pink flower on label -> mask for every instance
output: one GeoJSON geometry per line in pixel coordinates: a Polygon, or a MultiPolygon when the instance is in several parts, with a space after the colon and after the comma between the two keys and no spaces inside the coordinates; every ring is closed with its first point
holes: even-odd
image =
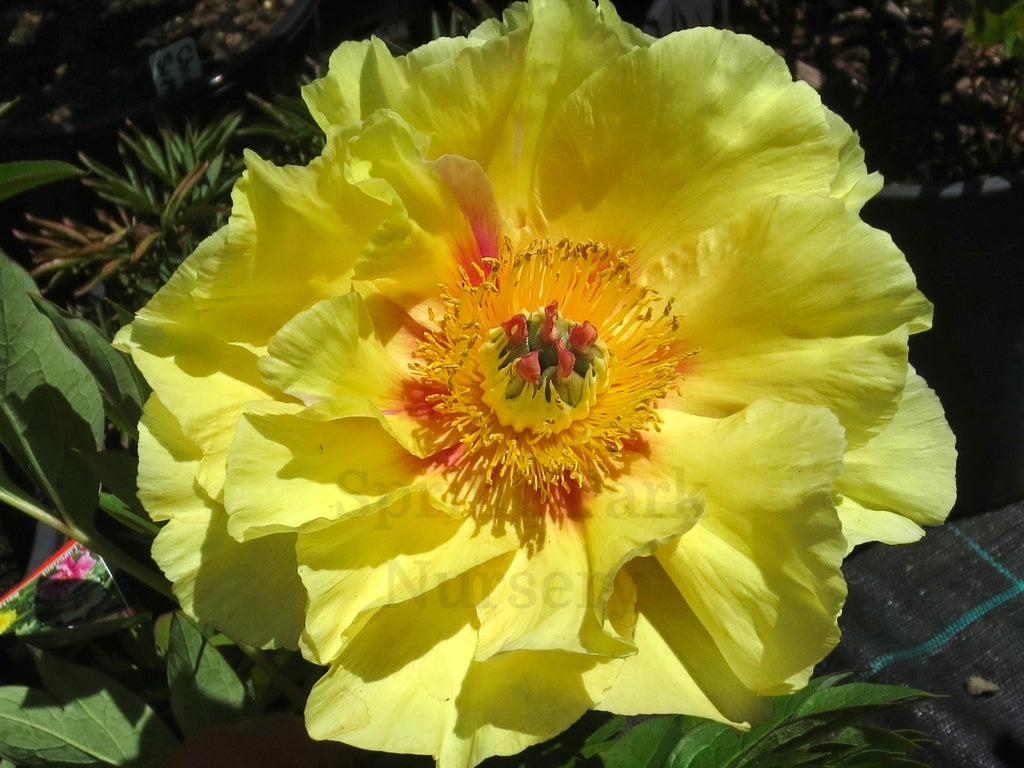
{"type": "Polygon", "coordinates": [[[58,562],[56,569],[51,578],[59,580],[79,580],[85,577],[91,570],[95,564],[96,560],[87,552],[83,552],[76,562],[69,553],[58,562]]]}

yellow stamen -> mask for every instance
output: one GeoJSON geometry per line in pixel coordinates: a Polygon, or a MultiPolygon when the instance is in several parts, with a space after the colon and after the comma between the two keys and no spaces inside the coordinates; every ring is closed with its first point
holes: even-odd
{"type": "Polygon", "coordinates": [[[452,496],[467,504],[491,506],[510,493],[526,493],[545,506],[560,497],[613,479],[621,463],[623,446],[641,440],[645,431],[659,428],[658,403],[675,385],[680,354],[676,343],[678,322],[667,303],[650,288],[632,282],[626,259],[599,244],[562,241],[553,245],[542,239],[515,253],[506,241],[501,257],[489,263],[490,272],[463,276],[454,290],[443,290],[444,313],[418,346],[414,370],[435,383],[439,393],[430,396],[435,415],[462,446],[452,468],[452,496]]]}

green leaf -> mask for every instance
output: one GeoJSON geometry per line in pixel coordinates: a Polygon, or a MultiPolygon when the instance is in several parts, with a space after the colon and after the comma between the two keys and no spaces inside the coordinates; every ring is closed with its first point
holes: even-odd
{"type": "Polygon", "coordinates": [[[722,743],[728,744],[736,741],[736,733],[728,726],[721,723],[710,721],[705,721],[685,733],[684,737],[675,746],[665,764],[667,768],[688,768],[709,765],[708,757],[720,753],[722,743]]]}
{"type": "Polygon", "coordinates": [[[134,439],[138,438],[137,427],[144,403],[149,394],[150,390],[128,355],[114,348],[99,330],[84,318],[77,317],[59,308],[38,294],[32,297],[40,311],[50,319],[64,343],[78,356],[94,376],[103,398],[107,418],[119,428],[134,439]]]}
{"type": "Polygon", "coordinates": [[[161,527],[154,523],[146,516],[139,513],[129,505],[113,494],[101,491],[99,503],[101,509],[127,528],[150,537],[155,537],[161,527]]]}
{"type": "Polygon", "coordinates": [[[175,613],[171,620],[167,656],[167,671],[172,710],[176,721],[187,738],[195,735],[208,728],[235,724],[243,720],[246,714],[248,700],[245,687],[229,664],[197,627],[181,613],[175,613]]]}
{"type": "Polygon", "coordinates": [[[667,716],[654,718],[641,722],[625,734],[600,754],[606,768],[661,768],[682,737],[686,718],[679,716],[667,716]]]}
{"type": "Polygon", "coordinates": [[[86,366],[63,342],[53,325],[38,309],[32,297],[38,291],[30,276],[10,259],[0,252],[0,441],[24,470],[49,497],[64,519],[74,521],[83,528],[91,527],[99,486],[82,457],[95,452],[100,443],[104,428],[103,402],[95,379],[86,366]]]}
{"type": "Polygon", "coordinates": [[[773,698],[773,715],[770,721],[743,733],[720,723],[693,718],[663,717],[648,719],[618,739],[590,745],[588,752],[599,756],[607,768],[625,768],[635,766],[675,768],[796,768],[803,765],[827,768],[925,768],[906,755],[932,742],[926,735],[911,731],[894,731],[861,723],[889,707],[928,698],[929,694],[909,688],[868,683],[845,683],[849,672],[814,678],[801,692],[773,698]]]}
{"type": "Polygon", "coordinates": [[[17,161],[0,164],[0,200],[6,199],[14,195],[35,187],[70,177],[82,175],[83,171],[75,166],[61,161],[45,160],[38,161],[17,161]]]}
{"type": "Polygon", "coordinates": [[[140,766],[165,753],[177,743],[173,734],[146,704],[133,693],[103,674],[44,653],[34,652],[37,667],[48,693],[23,686],[0,687],[0,756],[24,768],[59,765],[94,765],[98,763],[117,766],[140,766]]]}

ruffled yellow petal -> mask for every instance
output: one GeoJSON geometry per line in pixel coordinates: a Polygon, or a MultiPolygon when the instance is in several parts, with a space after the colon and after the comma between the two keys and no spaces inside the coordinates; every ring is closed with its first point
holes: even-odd
{"type": "Polygon", "coordinates": [[[606,617],[606,605],[612,595],[617,575],[622,567],[633,558],[652,555],[658,547],[683,535],[695,525],[703,511],[704,502],[699,492],[688,480],[669,444],[656,440],[649,444],[641,444],[628,453],[628,473],[624,473],[594,493],[586,502],[586,517],[583,521],[595,614],[603,622],[606,617]]]}
{"type": "Polygon", "coordinates": [[[924,534],[918,525],[937,525],[943,522],[953,505],[956,496],[955,479],[956,458],[955,439],[945,420],[941,403],[922,378],[910,369],[897,413],[883,431],[864,445],[847,453],[845,467],[834,488],[841,499],[840,514],[850,546],[872,540],[899,543],[915,540],[924,534]]]}
{"type": "Polygon", "coordinates": [[[508,563],[497,561],[481,572],[493,585],[478,608],[480,628],[476,659],[485,660],[503,653],[519,650],[562,650],[578,653],[596,653],[612,657],[634,652],[632,644],[606,631],[594,608],[597,599],[592,590],[592,578],[587,549],[585,523],[567,521],[538,521],[543,530],[518,549],[508,563]]]}
{"type": "MultiPolygon", "coordinates": [[[[454,588],[440,587],[445,611],[473,608],[479,598],[474,591],[463,593],[453,588],[468,589],[458,578],[471,569],[515,550],[519,543],[513,535],[497,535],[481,529],[471,518],[455,519],[431,507],[423,496],[406,496],[396,503],[365,516],[344,520],[320,531],[300,533],[297,546],[300,575],[310,597],[302,646],[317,663],[330,663],[380,607],[412,600],[450,580],[454,588]]],[[[484,577],[477,575],[476,589],[484,587],[484,577]]]]}
{"type": "Polygon", "coordinates": [[[302,87],[301,95],[311,115],[328,137],[334,132],[339,132],[357,125],[363,117],[360,105],[360,76],[367,57],[371,50],[372,44],[370,40],[345,41],[334,50],[329,59],[327,74],[302,87]]]}
{"type": "MultiPolygon", "coordinates": [[[[382,325],[387,325],[394,316],[390,311],[395,307],[384,297],[376,295],[368,302],[354,291],[319,303],[292,318],[271,340],[267,355],[259,359],[258,368],[266,384],[306,404],[303,416],[308,419],[333,419],[347,417],[367,417],[376,419],[407,450],[421,457],[432,455],[443,447],[437,441],[439,435],[425,427],[417,412],[424,408],[423,393],[419,392],[408,366],[413,341],[399,342],[385,349],[375,318],[371,317],[368,306],[374,307],[382,325]]],[[[389,334],[397,333],[399,329],[387,328],[389,334]]]]}
{"type": "Polygon", "coordinates": [[[698,413],[727,414],[760,397],[779,397],[797,402],[826,405],[840,418],[851,444],[860,444],[880,430],[895,411],[904,382],[907,356],[906,333],[928,327],[932,307],[920,293],[907,263],[888,235],[865,224],[837,200],[804,197],[767,199],[749,208],[726,225],[703,233],[688,256],[663,258],[651,264],[644,277],[676,298],[686,347],[700,350],[688,363],[686,380],[681,388],[683,407],[698,413]]]}
{"type": "Polygon", "coordinates": [[[248,413],[240,420],[229,457],[224,502],[230,516],[229,531],[241,541],[280,532],[322,528],[339,518],[379,513],[408,495],[422,497],[430,480],[429,466],[411,456],[372,419],[350,418],[328,421],[307,419],[296,413],[296,407],[283,407],[274,412],[248,413]]]}
{"type": "Polygon", "coordinates": [[[483,42],[479,35],[468,38],[441,38],[419,47],[405,56],[396,58],[392,56],[383,42],[377,39],[343,42],[331,55],[327,74],[302,88],[302,96],[312,115],[320,127],[328,136],[353,128],[378,109],[395,109],[409,86],[409,82],[425,69],[438,64],[450,63],[464,48],[478,46],[483,42]]]}
{"type": "Polygon", "coordinates": [[[153,556],[173,585],[174,593],[186,613],[215,625],[237,641],[261,647],[295,647],[304,622],[305,593],[298,578],[294,535],[270,537],[241,545],[227,534],[224,508],[205,493],[195,481],[202,453],[182,432],[173,416],[155,395],[147,402],[140,428],[140,499],[155,520],[167,520],[153,544],[153,556]]]}
{"type": "MultiPolygon", "coordinates": [[[[366,627],[349,643],[310,692],[305,711],[307,731],[315,739],[336,739],[362,748],[400,753],[439,755],[457,717],[454,704],[473,657],[476,640],[473,606],[441,601],[446,593],[436,589],[418,598],[380,609],[366,627]]],[[[445,587],[461,589],[459,582],[445,587]]]]}
{"type": "Polygon", "coordinates": [[[476,637],[474,601],[481,597],[481,585],[469,573],[414,600],[380,609],[337,658],[329,671],[313,688],[306,709],[307,728],[313,737],[339,739],[363,748],[433,755],[444,768],[469,768],[494,754],[512,754],[561,732],[587,710],[611,681],[615,666],[597,658],[562,652],[516,651],[481,662],[472,661],[476,637]]]}
{"type": "MultiPolygon", "coordinates": [[[[529,6],[531,25],[521,70],[516,73],[520,85],[512,99],[501,104],[507,115],[490,157],[482,162],[495,186],[501,208],[518,222],[537,221],[537,216],[531,209],[534,204],[535,178],[539,149],[555,114],[569,95],[595,71],[633,47],[611,29],[590,0],[571,0],[567,2],[535,2],[529,6]]],[[[431,95],[432,103],[439,102],[435,95],[431,95]]]]}
{"type": "Polygon", "coordinates": [[[681,538],[658,549],[657,558],[738,678],[759,695],[792,691],[794,681],[805,681],[811,669],[839,640],[836,621],[847,591],[839,568],[846,550],[840,522],[831,497],[832,484],[841,470],[845,445],[840,427],[828,409],[761,400],[727,419],[703,419],[669,412],[660,438],[670,445],[680,466],[704,498],[706,510],[695,526],[681,538]]]}
{"type": "Polygon", "coordinates": [[[847,555],[858,545],[872,541],[878,541],[888,544],[902,544],[915,542],[925,535],[924,529],[904,516],[889,511],[868,509],[858,504],[848,497],[841,497],[837,504],[837,508],[843,528],[844,535],[847,541],[847,555]]]}
{"type": "Polygon", "coordinates": [[[189,292],[196,279],[196,271],[222,241],[223,234],[209,239],[180,267],[152,301],[139,313],[135,322],[121,330],[114,342],[129,353],[165,407],[173,414],[186,438],[201,451],[201,460],[195,475],[211,498],[220,498],[224,479],[224,462],[233,434],[234,427],[247,401],[268,400],[271,395],[259,379],[256,370],[256,356],[246,348],[227,344],[202,330],[189,292]],[[194,395],[200,390],[203,394],[200,399],[194,395]]]}
{"type": "Polygon", "coordinates": [[[425,160],[426,138],[392,113],[378,113],[367,120],[360,134],[351,140],[348,150],[353,167],[351,175],[363,188],[389,201],[396,212],[385,224],[377,229],[355,263],[355,280],[372,281],[376,289],[405,306],[412,306],[427,297],[435,297],[438,284],[447,284],[457,276],[457,268],[478,261],[473,233],[455,194],[425,160]]]}
{"type": "Polygon", "coordinates": [[[350,178],[354,161],[347,156],[348,145],[337,138],[327,144],[322,155],[307,166],[274,166],[249,151],[246,155],[247,170],[233,192],[233,213],[225,232],[225,242],[199,269],[192,296],[205,330],[223,339],[259,349],[294,314],[325,298],[347,291],[356,259],[383,221],[396,215],[394,205],[369,193],[350,178]]]}
{"type": "Polygon", "coordinates": [[[471,664],[456,703],[458,713],[452,738],[445,741],[438,763],[444,766],[474,766],[492,755],[511,755],[535,744],[551,739],[574,723],[586,710],[591,709],[615,677],[620,661],[561,651],[516,651],[471,664]]]}
{"type": "Polygon", "coordinates": [[[830,128],[830,139],[838,150],[839,167],[831,185],[830,196],[842,200],[851,211],[859,212],[865,202],[881,191],[884,181],[879,173],[867,173],[865,162],[865,154],[859,143],[858,135],[837,115],[826,108],[826,115],[830,128]]]}
{"type": "Polygon", "coordinates": [[[410,377],[387,352],[375,332],[374,324],[359,293],[350,292],[318,303],[308,310],[295,315],[270,341],[267,353],[258,363],[259,372],[267,384],[300,401],[322,418],[378,415],[381,408],[396,407],[403,380],[410,377]]]}
{"type": "Polygon", "coordinates": [[[883,335],[906,324],[916,332],[930,326],[931,305],[917,289],[914,274],[889,235],[866,224],[836,200],[808,197],[773,197],[757,201],[728,222],[702,233],[689,254],[668,256],[648,262],[643,277],[677,300],[685,336],[700,339],[702,349],[728,349],[760,341],[883,335]]]}
{"type": "Polygon", "coordinates": [[[767,701],[759,699],[735,674],[710,636],[654,558],[640,558],[630,562],[619,579],[632,579],[637,593],[636,623],[632,633],[639,653],[622,660],[615,682],[602,696],[596,708],[624,715],[683,713],[737,725],[762,718],[767,701]]]}
{"type": "Polygon", "coordinates": [[[839,160],[819,98],[807,84],[794,83],[783,61],[768,47],[751,38],[712,29],[694,29],[676,33],[610,61],[572,93],[552,121],[539,155],[537,187],[544,216],[555,235],[579,233],[622,250],[635,248],[638,263],[655,254],[671,253],[701,232],[763,197],[784,194],[828,195],[839,160]]]}

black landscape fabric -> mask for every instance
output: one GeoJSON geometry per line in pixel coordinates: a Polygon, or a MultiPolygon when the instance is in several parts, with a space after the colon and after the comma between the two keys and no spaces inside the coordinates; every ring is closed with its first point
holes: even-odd
{"type": "Polygon", "coordinates": [[[816,671],[858,670],[861,680],[909,686],[942,695],[887,715],[881,725],[919,730],[939,741],[933,749],[913,755],[933,768],[1020,768],[1024,760],[1024,501],[1000,509],[953,521],[930,531],[919,543],[894,547],[872,544],[854,553],[844,567],[850,594],[839,624],[844,634],[839,647],[816,671]]]}

